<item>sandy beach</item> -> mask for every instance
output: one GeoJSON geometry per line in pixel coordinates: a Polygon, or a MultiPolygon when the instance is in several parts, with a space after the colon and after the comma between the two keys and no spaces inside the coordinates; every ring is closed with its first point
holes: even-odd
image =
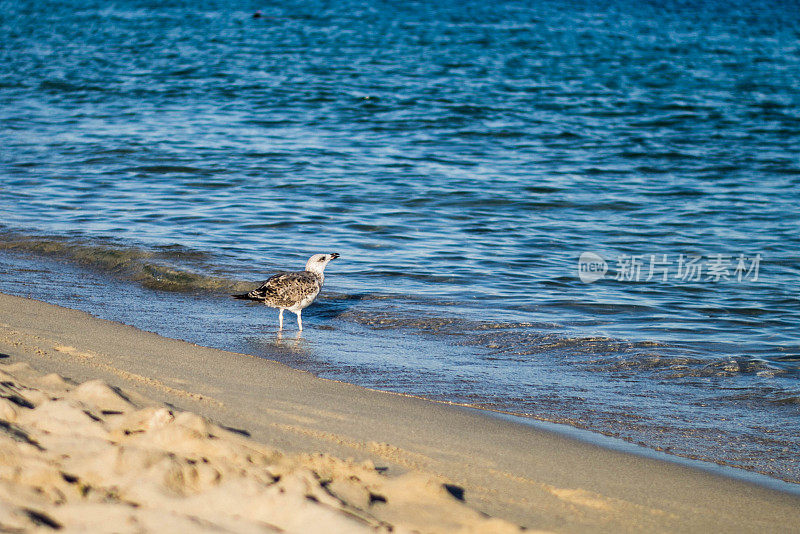
{"type": "Polygon", "coordinates": [[[0,527],[5,531],[45,530],[131,532],[517,532],[521,529],[558,532],[791,532],[800,521],[800,497],[678,464],[615,451],[467,409],[321,379],[260,358],[196,346],[34,300],[0,294],[0,527]]]}

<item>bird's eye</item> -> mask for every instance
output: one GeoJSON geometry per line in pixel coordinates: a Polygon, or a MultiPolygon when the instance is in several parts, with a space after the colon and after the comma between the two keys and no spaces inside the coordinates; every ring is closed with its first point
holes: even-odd
{"type": "Polygon", "coordinates": [[[322,257],[317,260],[320,262],[324,261],[324,259],[326,258],[322,257]]]}

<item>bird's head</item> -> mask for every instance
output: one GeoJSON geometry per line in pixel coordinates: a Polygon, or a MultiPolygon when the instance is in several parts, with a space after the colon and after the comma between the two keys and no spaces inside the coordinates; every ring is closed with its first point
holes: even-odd
{"type": "Polygon", "coordinates": [[[312,272],[318,273],[322,273],[328,263],[334,259],[339,257],[339,253],[329,253],[327,254],[316,254],[312,256],[308,261],[306,265],[306,270],[312,272]]]}

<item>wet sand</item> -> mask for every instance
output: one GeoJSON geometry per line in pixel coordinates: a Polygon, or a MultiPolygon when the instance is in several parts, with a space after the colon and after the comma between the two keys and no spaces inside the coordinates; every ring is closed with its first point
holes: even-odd
{"type": "Polygon", "coordinates": [[[0,523],[1,527],[106,531],[356,532],[360,531],[431,532],[517,532],[518,528],[562,532],[756,532],[791,532],[800,521],[800,497],[681,465],[612,450],[471,410],[322,379],[261,358],[200,347],[41,302],[0,294],[0,523]]]}

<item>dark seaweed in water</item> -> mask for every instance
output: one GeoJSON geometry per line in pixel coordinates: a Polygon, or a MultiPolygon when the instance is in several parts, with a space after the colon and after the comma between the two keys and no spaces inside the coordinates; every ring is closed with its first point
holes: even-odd
{"type": "Polygon", "coordinates": [[[37,296],[192,341],[263,354],[338,379],[577,424],[657,447],[797,479],[798,366],[800,206],[800,12],[794,2],[585,0],[397,3],[290,1],[266,8],[259,19],[237,2],[75,1],[39,5],[0,0],[0,224],[0,288],[37,296]],[[243,291],[277,269],[300,268],[311,253],[331,250],[343,253],[320,300],[309,309],[309,329],[296,345],[276,337],[268,310],[229,303],[216,295],[243,291]],[[680,256],[731,257],[728,278],[688,280],[675,273],[680,256]],[[578,278],[578,257],[590,251],[608,260],[609,275],[588,285],[578,278]],[[733,270],[737,256],[762,257],[759,275],[739,281],[733,270]],[[639,283],[617,274],[626,256],[642,261],[639,283]],[[667,281],[647,267],[665,254],[672,265],[667,281]],[[107,298],[125,284],[124,302],[107,298]]]}

